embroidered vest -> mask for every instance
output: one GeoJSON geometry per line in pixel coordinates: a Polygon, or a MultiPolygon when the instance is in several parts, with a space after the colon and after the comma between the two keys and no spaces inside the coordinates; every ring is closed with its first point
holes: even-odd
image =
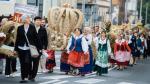
{"type": "Polygon", "coordinates": [[[74,47],[74,50],[78,52],[82,52],[83,51],[82,48],[82,37],[78,39],[75,39],[73,36],[72,39],[71,45],[69,49],[72,50],[73,50],[74,47]]]}
{"type": "Polygon", "coordinates": [[[107,39],[105,44],[103,44],[99,43],[98,47],[98,51],[107,51],[107,39]]]}

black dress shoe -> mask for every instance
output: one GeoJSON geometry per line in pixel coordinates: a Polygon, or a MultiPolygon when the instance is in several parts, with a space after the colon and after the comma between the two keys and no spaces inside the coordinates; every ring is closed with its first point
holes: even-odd
{"type": "Polygon", "coordinates": [[[133,64],[129,64],[130,67],[133,67],[133,64]]]}
{"type": "Polygon", "coordinates": [[[31,82],[35,82],[35,79],[30,79],[31,82]]]}
{"type": "Polygon", "coordinates": [[[117,70],[120,70],[120,68],[117,68],[117,70]]]}
{"type": "Polygon", "coordinates": [[[65,75],[68,75],[70,73],[66,72],[65,75]]]}
{"type": "Polygon", "coordinates": [[[86,74],[81,74],[82,77],[86,76],[84,75],[86,74]]]}
{"type": "Polygon", "coordinates": [[[48,71],[48,73],[53,73],[53,70],[49,70],[51,71],[48,71]]]}
{"type": "Polygon", "coordinates": [[[25,80],[21,80],[20,83],[27,83],[29,81],[25,80]]]}

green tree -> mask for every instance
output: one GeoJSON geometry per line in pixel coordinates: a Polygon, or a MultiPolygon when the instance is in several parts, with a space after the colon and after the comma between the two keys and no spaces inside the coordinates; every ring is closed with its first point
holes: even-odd
{"type": "MultiPolygon", "coordinates": [[[[146,12],[146,8],[148,5],[148,10],[147,19],[148,17],[147,22],[150,23],[150,0],[143,0],[142,13],[142,17],[143,21],[141,22],[145,23],[146,12]]],[[[139,17],[140,15],[140,8],[141,0],[138,0],[138,8],[137,6],[139,17]]]]}

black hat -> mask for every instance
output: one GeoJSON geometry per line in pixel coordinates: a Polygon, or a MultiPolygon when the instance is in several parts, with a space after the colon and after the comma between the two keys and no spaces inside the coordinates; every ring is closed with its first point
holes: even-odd
{"type": "Polygon", "coordinates": [[[34,21],[38,19],[43,19],[39,16],[36,16],[34,19],[34,21]]]}

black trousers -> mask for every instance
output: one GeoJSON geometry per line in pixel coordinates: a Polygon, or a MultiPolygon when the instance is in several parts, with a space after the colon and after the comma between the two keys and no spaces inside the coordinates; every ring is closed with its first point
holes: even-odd
{"type": "Polygon", "coordinates": [[[5,71],[5,75],[9,75],[14,72],[17,71],[16,66],[16,61],[17,63],[16,58],[8,57],[6,57],[6,62],[5,71]]]}
{"type": "Polygon", "coordinates": [[[32,58],[29,50],[19,50],[18,52],[20,61],[21,69],[21,76],[22,80],[26,79],[24,78],[33,79],[36,77],[38,69],[39,63],[39,61],[40,57],[36,58],[32,58]]]}

